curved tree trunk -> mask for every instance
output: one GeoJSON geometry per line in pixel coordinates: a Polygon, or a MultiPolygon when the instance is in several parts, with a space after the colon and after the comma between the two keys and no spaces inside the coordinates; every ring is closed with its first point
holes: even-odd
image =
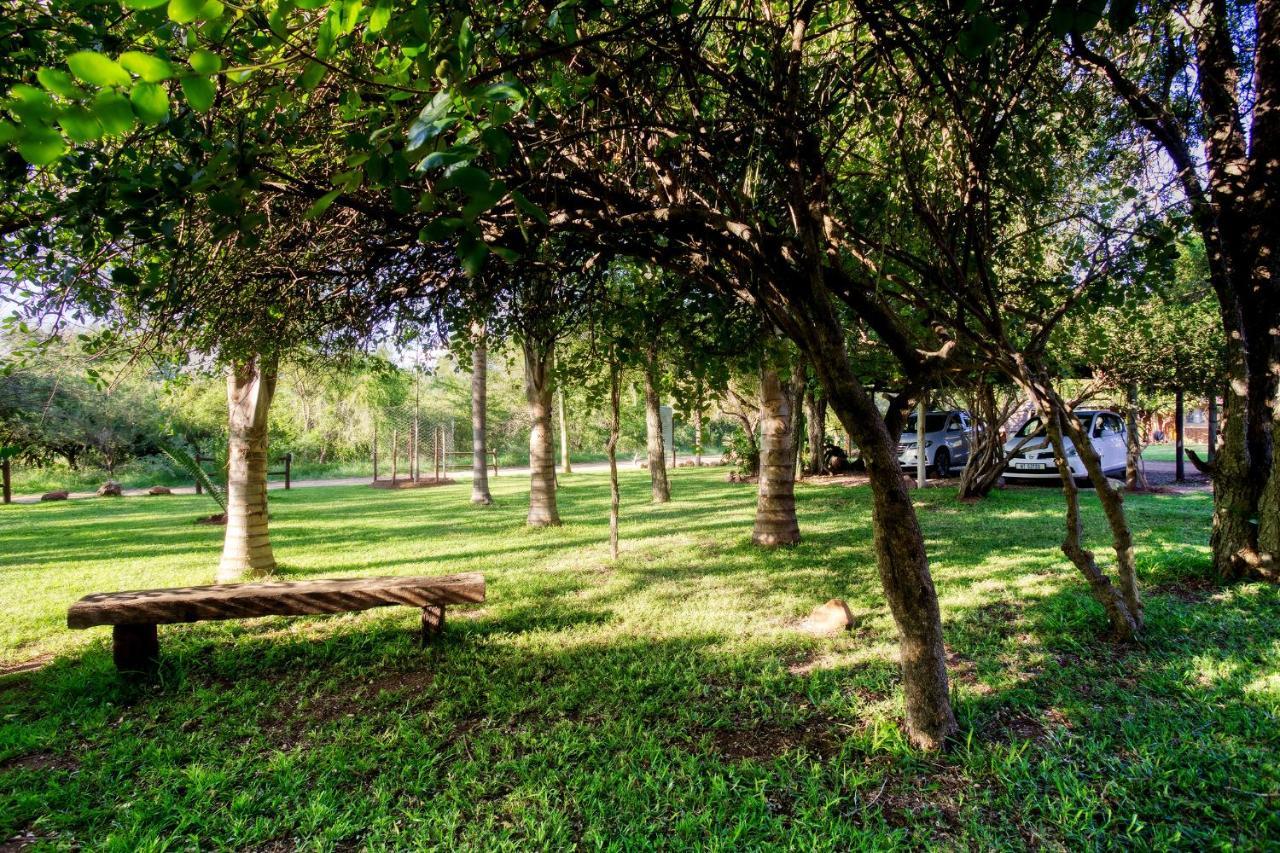
{"type": "Polygon", "coordinates": [[[233,364],[228,374],[229,441],[226,526],[223,549],[217,573],[218,583],[228,583],[273,573],[276,564],[268,534],[267,478],[268,462],[268,412],[275,391],[277,365],[274,355],[233,364]]]}
{"type": "Polygon", "coordinates": [[[883,417],[849,365],[843,335],[824,292],[815,287],[809,292],[815,303],[794,329],[824,388],[831,409],[862,453],[872,490],[874,542],[882,588],[898,630],[908,738],[921,749],[939,749],[958,729],[950,701],[944,642],[939,607],[918,518],[899,469],[896,434],[891,436],[883,417]]]}
{"type": "Polygon", "coordinates": [[[701,389],[699,388],[698,398],[696,404],[693,414],[694,440],[694,463],[695,467],[702,467],[703,462],[702,457],[703,446],[702,442],[703,432],[703,418],[701,389]]]}
{"type": "Polygon", "coordinates": [[[755,544],[768,547],[798,543],[801,538],[796,516],[794,495],[795,455],[793,420],[794,404],[790,388],[785,385],[775,367],[765,364],[761,366],[760,472],[758,486],[758,496],[752,540],[755,544]]]}
{"type": "Polygon", "coordinates": [[[487,337],[484,323],[473,323],[471,330],[474,347],[472,356],[471,401],[473,458],[472,463],[472,486],[471,503],[490,505],[492,501],[488,481],[487,414],[487,337]]]}
{"type": "Polygon", "coordinates": [[[958,488],[958,497],[969,500],[986,497],[995,486],[1003,472],[1008,458],[1000,438],[1002,415],[1001,408],[997,402],[995,390],[990,383],[983,382],[975,389],[970,401],[971,414],[974,420],[975,428],[971,443],[969,460],[962,471],[958,488]]]}
{"type": "Polygon", "coordinates": [[[645,394],[648,464],[651,481],[652,499],[654,503],[664,503],[670,501],[670,489],[666,467],[659,394],[658,348],[652,344],[646,352],[645,379],[645,394]]]}
{"type": "Polygon", "coordinates": [[[523,345],[525,369],[525,387],[530,417],[530,504],[527,519],[527,525],[537,527],[560,525],[556,498],[556,477],[552,430],[551,366],[555,344],[543,345],[526,339],[523,345]]]}

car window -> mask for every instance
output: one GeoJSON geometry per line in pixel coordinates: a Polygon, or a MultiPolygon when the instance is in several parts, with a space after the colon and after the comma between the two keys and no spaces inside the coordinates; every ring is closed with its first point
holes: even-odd
{"type": "Polygon", "coordinates": [[[1115,417],[1110,415],[1100,415],[1095,418],[1096,426],[1093,434],[1097,437],[1118,435],[1121,432],[1119,420],[1115,417]]]}
{"type": "Polygon", "coordinates": [[[1039,417],[1032,417],[1017,431],[1016,436],[1020,438],[1037,436],[1043,434],[1043,426],[1039,417]]]}
{"type": "MultiPolygon", "coordinates": [[[[938,432],[944,430],[945,426],[945,415],[940,413],[926,413],[925,424],[925,429],[926,433],[938,432]]],[[[908,420],[904,429],[906,433],[916,433],[916,416],[912,415],[908,420]]]]}

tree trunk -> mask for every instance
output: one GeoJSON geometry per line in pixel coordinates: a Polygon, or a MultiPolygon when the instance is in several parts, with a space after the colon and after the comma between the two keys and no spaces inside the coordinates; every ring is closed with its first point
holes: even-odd
{"type": "Polygon", "coordinates": [[[1037,407],[1046,426],[1046,433],[1054,448],[1056,461],[1067,502],[1067,537],[1062,547],[1064,552],[1085,576],[1096,598],[1107,612],[1114,638],[1124,642],[1135,638],[1142,626],[1142,609],[1137,580],[1133,540],[1123,508],[1123,497],[1103,474],[1101,460],[1083,426],[1067,404],[1041,376],[1043,371],[1032,368],[1023,357],[1016,357],[1014,376],[1037,407]],[[1093,485],[1111,532],[1113,548],[1116,554],[1119,589],[1118,593],[1098,567],[1093,555],[1082,546],[1078,490],[1068,462],[1062,436],[1066,432],[1093,485]]]}
{"type": "Polygon", "coordinates": [[[702,467],[702,456],[703,446],[702,442],[703,430],[703,419],[701,386],[699,385],[693,416],[694,438],[694,463],[695,467],[702,467]]]}
{"type": "Polygon", "coordinates": [[[1130,641],[1135,638],[1140,627],[1138,620],[1125,603],[1124,598],[1097,565],[1093,553],[1084,548],[1082,541],[1082,524],[1079,508],[1079,491],[1068,464],[1062,434],[1063,416],[1046,406],[1041,411],[1046,424],[1046,433],[1053,447],[1067,506],[1066,523],[1067,532],[1061,549],[1085,576],[1096,600],[1105,608],[1114,638],[1120,641],[1130,641]]]}
{"type": "Polygon", "coordinates": [[[484,323],[472,323],[471,331],[473,344],[471,390],[472,442],[473,446],[471,503],[486,505],[493,504],[488,482],[487,414],[487,335],[484,323]]]}
{"type": "Polygon", "coordinates": [[[659,387],[658,352],[656,345],[651,345],[647,350],[645,370],[645,394],[648,464],[651,481],[652,499],[654,503],[664,503],[670,501],[670,488],[667,475],[663,432],[660,407],[659,387]]]}
{"type": "Polygon", "coordinates": [[[528,525],[534,527],[555,526],[560,524],[556,499],[556,478],[552,431],[551,365],[554,351],[554,343],[543,344],[526,339],[523,345],[525,368],[525,385],[530,417],[530,505],[527,518],[528,525]]]}
{"type": "Polygon", "coordinates": [[[1138,422],[1138,391],[1136,383],[1130,383],[1128,390],[1126,421],[1126,489],[1131,492],[1148,490],[1148,485],[1141,466],[1142,445],[1138,422]]]}
{"type": "Polygon", "coordinates": [[[970,500],[986,497],[995,486],[1003,472],[1008,459],[1000,435],[1004,409],[997,403],[995,390],[989,382],[981,382],[971,399],[971,411],[974,426],[969,459],[961,473],[957,494],[961,499],[970,500]]]}
{"type": "Polygon", "coordinates": [[[863,455],[872,491],[874,541],[881,584],[899,634],[907,732],[911,742],[922,749],[939,749],[958,729],[950,701],[940,612],[917,515],[898,467],[897,436],[891,436],[880,413],[849,365],[843,335],[825,293],[815,287],[811,293],[816,303],[794,330],[823,386],[831,409],[863,455]]]}
{"type": "Polygon", "coordinates": [[[767,547],[794,544],[801,539],[796,517],[794,493],[795,461],[793,418],[794,412],[792,395],[774,366],[763,363],[761,369],[760,469],[757,506],[752,539],[755,544],[767,547]]]}
{"type": "Polygon", "coordinates": [[[607,447],[610,475],[610,503],[609,536],[611,557],[616,560],[619,555],[619,532],[620,498],[616,451],[620,433],[620,371],[616,360],[612,360],[610,367],[610,429],[607,447]]]}
{"type": "Polygon", "coordinates": [[[276,386],[277,364],[274,356],[261,357],[233,364],[228,374],[229,440],[226,526],[223,549],[217,574],[218,583],[229,583],[273,573],[276,565],[268,533],[267,477],[268,463],[268,413],[276,386]]]}
{"type": "Polygon", "coordinates": [[[808,439],[808,462],[805,470],[812,475],[828,474],[825,457],[826,416],[827,402],[820,391],[808,390],[805,394],[806,419],[808,439]]]}

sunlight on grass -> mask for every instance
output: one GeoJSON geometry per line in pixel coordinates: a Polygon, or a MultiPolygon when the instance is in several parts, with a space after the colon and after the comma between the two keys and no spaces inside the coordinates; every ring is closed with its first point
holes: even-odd
{"type": "MultiPolygon", "coordinates": [[[[749,544],[755,490],[724,482],[723,471],[679,470],[671,504],[651,506],[644,472],[623,474],[622,559],[607,558],[607,479],[596,473],[563,477],[561,529],[533,531],[523,528],[527,484],[514,477],[494,481],[495,508],[472,507],[467,485],[394,493],[353,486],[272,493],[272,536],[285,578],[484,572],[489,601],[452,609],[443,641],[421,650],[412,634],[418,615],[403,607],[323,618],[273,619],[162,627],[162,680],[151,687],[123,685],[111,669],[107,630],[66,631],[65,607],[87,592],[211,582],[222,531],[192,523],[209,505],[194,497],[81,501],[0,510],[0,634],[5,662],[54,655],[43,670],[0,678],[0,838],[26,829],[58,843],[137,849],[179,836],[233,849],[287,843],[317,850],[341,846],[560,847],[585,837],[677,846],[846,848],[903,845],[1025,846],[1028,837],[1060,846],[1265,844],[1279,833],[1268,797],[1221,798],[1222,787],[1246,773],[1251,791],[1280,791],[1277,763],[1277,593],[1259,584],[1219,589],[1206,579],[1209,500],[1204,494],[1126,499],[1137,532],[1150,623],[1142,647],[1116,649],[1099,638],[1106,621],[1059,550],[1061,496],[1052,490],[1008,490],[969,506],[941,488],[917,494],[944,618],[961,741],[950,754],[924,760],[904,745],[894,628],[878,587],[865,488],[801,485],[798,496],[803,543],[770,553],[749,544]],[[854,629],[838,637],[812,637],[796,627],[812,607],[834,596],[849,601],[854,629]]],[[[1106,530],[1090,497],[1085,520],[1094,537],[1106,530]]],[[[1105,539],[1089,543],[1105,559],[1105,539]]]]}

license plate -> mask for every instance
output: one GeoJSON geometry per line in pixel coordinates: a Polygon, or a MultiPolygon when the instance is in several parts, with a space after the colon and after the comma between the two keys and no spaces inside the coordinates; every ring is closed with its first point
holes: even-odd
{"type": "Polygon", "coordinates": [[[1012,467],[1019,470],[1044,470],[1048,467],[1044,463],[1025,461],[1013,461],[1012,467]]]}

